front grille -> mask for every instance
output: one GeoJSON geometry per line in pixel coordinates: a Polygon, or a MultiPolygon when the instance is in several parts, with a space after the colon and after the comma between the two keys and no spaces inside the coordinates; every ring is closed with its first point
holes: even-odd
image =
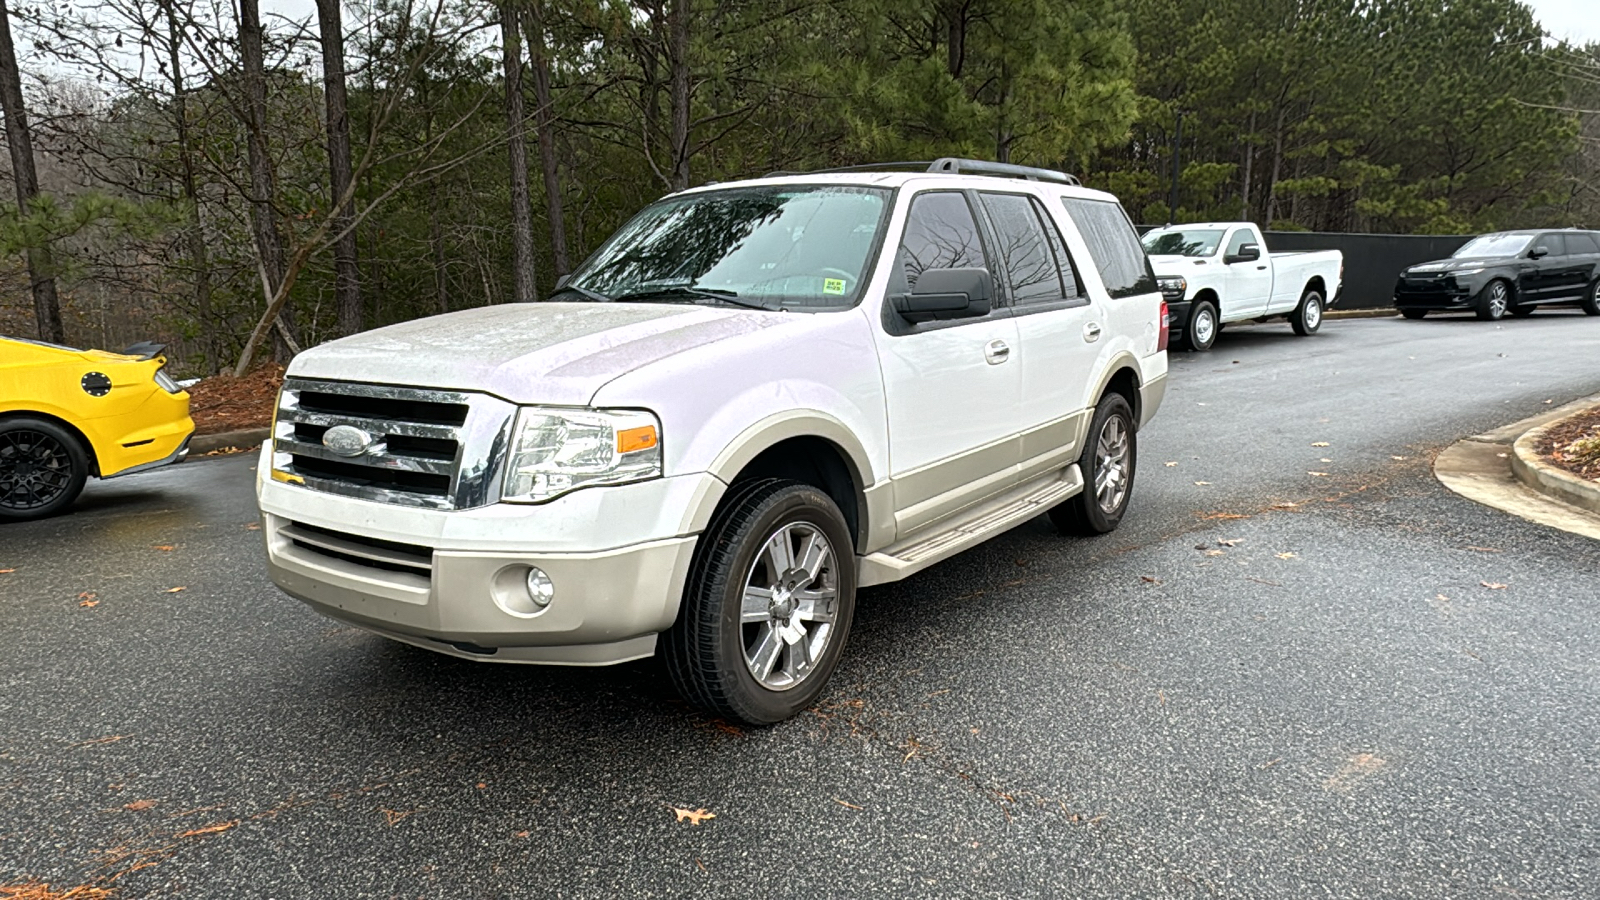
{"type": "Polygon", "coordinates": [[[281,392],[274,433],[274,469],[309,488],[392,504],[454,510],[484,505],[498,499],[499,477],[515,406],[487,395],[381,385],[289,379],[281,392]],[[366,449],[323,439],[339,425],[360,429],[366,449]]]}
{"type": "Polygon", "coordinates": [[[432,549],[424,546],[382,540],[293,521],[279,529],[279,533],[302,550],[345,562],[391,572],[397,572],[431,578],[432,566],[432,549]]]}

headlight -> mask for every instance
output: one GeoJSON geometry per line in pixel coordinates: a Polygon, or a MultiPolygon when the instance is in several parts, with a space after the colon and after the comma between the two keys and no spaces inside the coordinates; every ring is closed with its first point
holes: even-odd
{"type": "Polygon", "coordinates": [[[1458,269],[1448,273],[1457,278],[1466,277],[1478,274],[1484,271],[1483,267],[1476,268],[1458,269]]]}
{"type": "Polygon", "coordinates": [[[1185,294],[1187,287],[1186,279],[1180,276],[1164,276],[1157,279],[1160,292],[1169,299],[1181,299],[1185,294]]]}
{"type": "Polygon", "coordinates": [[[172,394],[177,394],[183,389],[167,374],[163,365],[163,367],[157,369],[154,375],[154,382],[165,391],[172,394]]]}
{"type": "Polygon", "coordinates": [[[502,500],[513,502],[541,502],[582,487],[623,484],[662,476],[659,422],[652,413],[632,410],[600,410],[524,407],[517,415],[502,500]]]}

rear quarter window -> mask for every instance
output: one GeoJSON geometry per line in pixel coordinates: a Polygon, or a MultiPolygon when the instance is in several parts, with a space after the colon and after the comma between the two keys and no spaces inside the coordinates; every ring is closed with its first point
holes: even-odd
{"type": "Polygon", "coordinates": [[[1117,298],[1152,293],[1157,290],[1155,278],[1133,224],[1121,206],[1117,202],[1075,197],[1061,197],[1070,218],[1082,236],[1110,297],[1117,298]]]}

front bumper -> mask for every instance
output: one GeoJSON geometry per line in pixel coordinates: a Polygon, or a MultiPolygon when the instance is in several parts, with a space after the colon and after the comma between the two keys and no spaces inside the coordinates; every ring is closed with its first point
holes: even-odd
{"type": "Polygon", "coordinates": [[[709,498],[713,506],[720,482],[708,474],[661,479],[630,485],[580,490],[540,505],[498,504],[477,509],[444,511],[398,507],[271,482],[258,482],[269,575],[281,589],[323,614],[391,638],[453,655],[486,661],[596,665],[616,663],[653,654],[656,636],[675,621],[698,537],[682,529],[697,524],[688,511],[709,498]],[[525,583],[530,566],[544,571],[556,588],[553,600],[542,610],[529,605],[525,583]]]}
{"type": "Polygon", "coordinates": [[[1397,308],[1404,309],[1449,310],[1466,310],[1471,308],[1477,291],[1472,283],[1459,283],[1447,277],[1425,281],[1400,281],[1395,288],[1394,301],[1397,308]]]}

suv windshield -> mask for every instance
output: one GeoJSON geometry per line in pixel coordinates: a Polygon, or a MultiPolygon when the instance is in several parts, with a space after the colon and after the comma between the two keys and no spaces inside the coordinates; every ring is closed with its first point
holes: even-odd
{"type": "Polygon", "coordinates": [[[590,300],[721,303],[772,309],[849,307],[860,293],[868,261],[883,225],[891,194],[887,189],[836,185],[775,185],[735,188],[668,198],[646,208],[594,254],[559,293],[568,292],[590,300]]]}
{"type": "Polygon", "coordinates": [[[1208,257],[1214,255],[1225,231],[1218,229],[1173,231],[1169,230],[1154,231],[1146,235],[1142,241],[1148,255],[1172,255],[1192,257],[1208,257]]]}
{"type": "Polygon", "coordinates": [[[1468,258],[1509,257],[1518,255],[1525,249],[1533,237],[1532,233],[1507,233],[1485,235],[1472,239],[1453,253],[1451,258],[1468,258]]]}

